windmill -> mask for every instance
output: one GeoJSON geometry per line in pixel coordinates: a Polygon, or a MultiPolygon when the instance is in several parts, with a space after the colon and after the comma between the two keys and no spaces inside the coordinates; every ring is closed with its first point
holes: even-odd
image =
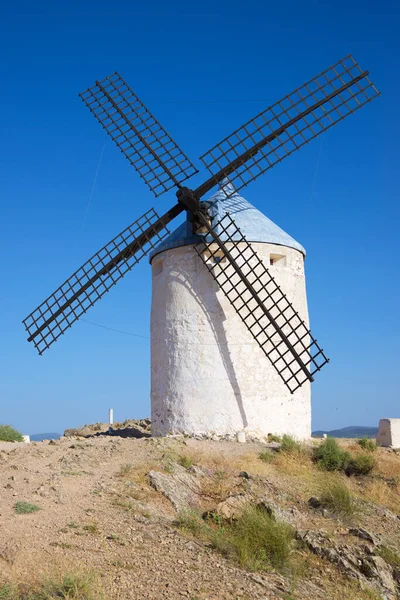
{"type": "Polygon", "coordinates": [[[347,56],[256,116],[200,157],[210,176],[193,190],[182,183],[199,172],[117,72],[98,82],[79,96],[155,195],[176,189],[177,202],[160,217],[153,207],[97,252],[22,322],[40,355],[146,255],[150,255],[153,271],[153,300],[151,329],[152,375],[152,415],[154,432],[161,434],[174,431],[193,433],[233,433],[240,429],[279,433],[290,432],[305,438],[310,432],[310,385],[315,375],[329,360],[309,330],[303,268],[304,251],[299,244],[270,221],[260,213],[238,194],[241,189],[304,145],[379,95],[374,85],[351,56],[347,56]],[[186,222],[171,235],[167,225],[186,210],[186,222]],[[261,228],[253,235],[247,235],[249,216],[261,228]],[[215,188],[217,193],[205,202],[204,197],[215,188]],[[257,240],[263,227],[269,233],[257,240]],[[299,284],[300,292],[292,291],[299,284]]]}

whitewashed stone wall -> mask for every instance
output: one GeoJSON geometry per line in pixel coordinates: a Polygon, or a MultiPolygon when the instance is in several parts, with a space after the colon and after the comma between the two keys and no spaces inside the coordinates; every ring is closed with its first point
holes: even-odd
{"type": "Polygon", "coordinates": [[[380,419],[377,438],[377,442],[379,445],[387,447],[400,448],[400,418],[387,418],[383,419],[380,419]]]}
{"type": "MultiPolygon", "coordinates": [[[[151,383],[152,429],[155,434],[179,433],[217,435],[234,434],[242,430],[257,435],[288,433],[302,440],[311,436],[310,384],[306,383],[292,395],[212,277],[191,245],[164,251],[152,259],[153,279],[151,322],[151,383]]],[[[272,244],[252,243],[253,248],[271,270],[280,285],[303,319],[308,323],[303,254],[297,250],[272,244]],[[270,267],[270,254],[284,255],[285,259],[270,267]]]]}

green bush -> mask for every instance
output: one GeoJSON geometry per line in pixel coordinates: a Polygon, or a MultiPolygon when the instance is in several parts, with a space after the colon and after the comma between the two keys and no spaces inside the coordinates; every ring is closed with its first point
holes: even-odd
{"type": "Polygon", "coordinates": [[[285,434],[284,436],[283,434],[280,450],[282,452],[288,453],[289,454],[301,451],[302,447],[300,443],[296,441],[293,437],[285,434]]]}
{"type": "Polygon", "coordinates": [[[279,569],[285,566],[288,562],[294,537],[294,530],[290,525],[275,521],[266,510],[255,507],[249,507],[239,519],[215,532],[212,538],[212,545],[223,554],[236,560],[241,566],[251,570],[262,570],[271,566],[279,569]]]}
{"type": "Polygon", "coordinates": [[[287,565],[291,551],[292,543],[294,539],[294,530],[290,525],[276,521],[264,508],[249,506],[240,517],[234,520],[225,520],[219,515],[215,513],[207,513],[203,519],[195,512],[187,512],[180,515],[175,523],[179,528],[211,544],[212,547],[227,557],[232,559],[241,566],[250,570],[264,570],[271,566],[279,569],[287,565]]]}
{"type": "Polygon", "coordinates": [[[183,467],[187,469],[193,465],[193,460],[190,456],[186,455],[181,455],[178,459],[178,463],[183,467]]]}
{"type": "Polygon", "coordinates": [[[375,465],[375,458],[370,454],[361,454],[351,457],[344,469],[347,475],[367,475],[371,472],[375,465]]]}
{"type": "Polygon", "coordinates": [[[16,513],[19,514],[27,514],[39,511],[42,509],[38,506],[34,504],[23,501],[17,501],[14,507],[16,513]]]}
{"type": "Polygon", "coordinates": [[[280,443],[282,440],[283,439],[279,436],[274,434],[269,433],[271,434],[268,434],[267,439],[268,442],[276,442],[280,443]]]}
{"type": "Polygon", "coordinates": [[[339,480],[326,480],[321,486],[320,501],[323,506],[336,515],[343,517],[351,517],[355,512],[355,503],[351,493],[344,481],[339,480]]]}
{"type": "Polygon", "coordinates": [[[337,442],[335,438],[327,438],[319,447],[314,448],[313,455],[314,460],[318,465],[321,468],[327,471],[334,471],[345,470],[350,461],[350,454],[342,449],[337,442]]]}
{"type": "Polygon", "coordinates": [[[261,460],[268,463],[273,461],[276,455],[277,454],[268,450],[267,450],[265,451],[261,451],[258,456],[260,460],[261,460]]]}
{"type": "Polygon", "coordinates": [[[375,452],[377,449],[377,445],[376,440],[369,438],[364,437],[357,440],[357,443],[360,447],[369,452],[375,452]]]}
{"type": "Polygon", "coordinates": [[[22,442],[23,438],[22,434],[15,429],[9,425],[0,425],[0,441],[9,441],[22,442]]]}

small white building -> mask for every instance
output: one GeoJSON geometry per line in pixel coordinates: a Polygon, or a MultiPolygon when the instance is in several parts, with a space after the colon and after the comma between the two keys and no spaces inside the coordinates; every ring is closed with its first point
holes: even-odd
{"type": "MultiPolygon", "coordinates": [[[[291,394],[278,374],[211,275],[192,245],[201,243],[201,237],[192,234],[192,224],[187,220],[157,247],[151,254],[152,276],[151,343],[151,395],[152,429],[154,435],[177,433],[216,435],[234,435],[243,430],[250,434],[264,436],[270,433],[281,435],[286,433],[302,439],[311,437],[311,407],[310,386],[308,382],[291,394]]],[[[246,238],[271,271],[285,293],[308,326],[308,318],[304,269],[305,250],[301,245],[238,194],[228,198],[222,189],[210,198],[210,213],[222,218],[228,211],[246,238]]]]}

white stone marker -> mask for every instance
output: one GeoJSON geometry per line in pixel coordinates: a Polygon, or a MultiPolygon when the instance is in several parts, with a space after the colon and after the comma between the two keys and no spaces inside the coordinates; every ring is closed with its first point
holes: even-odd
{"type": "Polygon", "coordinates": [[[240,431],[238,432],[237,433],[237,441],[240,443],[246,443],[246,436],[245,431],[240,431]]]}
{"type": "Polygon", "coordinates": [[[113,408],[109,409],[109,424],[112,425],[113,425],[114,421],[113,409],[111,409],[113,408]]]}
{"type": "Polygon", "coordinates": [[[392,418],[390,419],[380,419],[377,440],[378,445],[386,447],[400,448],[400,418],[392,418]]]}
{"type": "Polygon", "coordinates": [[[28,435],[24,435],[22,436],[23,438],[23,442],[28,443],[30,443],[30,436],[28,435]]]}

